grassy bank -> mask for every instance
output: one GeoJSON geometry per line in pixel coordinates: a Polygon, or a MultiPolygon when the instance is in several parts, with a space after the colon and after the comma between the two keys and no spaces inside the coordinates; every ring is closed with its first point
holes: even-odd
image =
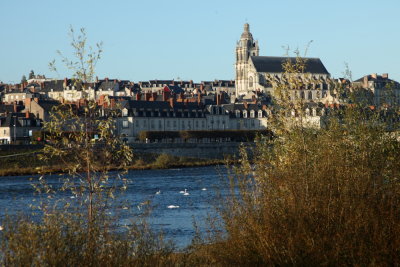
{"type": "MultiPolygon", "coordinates": [[[[38,174],[39,171],[44,174],[59,173],[63,172],[63,166],[58,160],[46,161],[40,160],[37,155],[42,152],[36,149],[34,150],[22,150],[0,151],[0,176],[10,176],[31,175],[38,174]]],[[[226,164],[226,160],[214,159],[200,159],[181,157],[172,156],[165,154],[158,155],[154,154],[142,154],[134,156],[134,162],[127,169],[132,170],[161,169],[173,168],[196,167],[226,164]]],[[[109,166],[109,170],[117,170],[117,168],[113,166],[109,166]]]]}

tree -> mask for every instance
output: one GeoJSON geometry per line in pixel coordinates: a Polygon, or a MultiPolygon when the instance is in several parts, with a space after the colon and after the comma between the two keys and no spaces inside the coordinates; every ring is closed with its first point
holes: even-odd
{"type": "Polygon", "coordinates": [[[23,83],[27,82],[26,76],[24,74],[21,79],[21,84],[25,84],[23,83]]]}
{"type": "Polygon", "coordinates": [[[29,74],[29,79],[34,79],[35,78],[35,74],[33,70],[31,70],[29,74]]]}
{"type": "MultiPolygon", "coordinates": [[[[109,182],[110,177],[108,173],[109,168],[125,169],[132,159],[132,153],[131,148],[121,141],[116,134],[114,117],[117,113],[111,110],[105,114],[100,113],[100,109],[94,100],[81,99],[78,104],[64,104],[57,107],[52,112],[50,121],[45,123],[44,130],[47,134],[46,138],[48,142],[44,148],[42,159],[49,159],[55,157],[62,161],[65,167],[64,171],[69,173],[70,177],[79,179],[80,183],[71,186],[70,179],[66,180],[63,189],[69,188],[77,196],[87,196],[83,199],[87,207],[89,228],[102,205],[101,199],[106,196],[113,197],[115,189],[109,182]]],[[[74,84],[82,86],[83,91],[87,89],[94,76],[96,63],[101,57],[101,44],[96,44],[96,51],[87,45],[87,36],[84,28],[80,29],[80,33],[76,35],[72,26],[70,30],[71,44],[74,50],[72,60],[65,56],[59,51],[62,61],[68,69],[73,70],[74,84]]],[[[51,70],[57,71],[55,59],[49,64],[51,70]]],[[[117,175],[113,179],[121,177],[117,175]]]]}

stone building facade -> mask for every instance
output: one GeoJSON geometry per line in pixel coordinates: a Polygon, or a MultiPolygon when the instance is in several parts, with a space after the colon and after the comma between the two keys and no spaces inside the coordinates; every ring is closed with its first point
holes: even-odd
{"type": "MultiPolygon", "coordinates": [[[[238,42],[236,48],[236,65],[235,63],[236,75],[235,81],[236,87],[236,96],[238,97],[258,90],[274,95],[274,89],[278,84],[286,83],[285,71],[283,64],[289,61],[294,65],[296,62],[296,58],[290,57],[281,57],[259,56],[259,47],[258,42],[254,40],[250,30],[249,24],[246,23],[241,38],[238,42]]],[[[311,101],[319,102],[328,97],[330,86],[329,81],[330,75],[319,58],[304,58],[305,62],[305,69],[303,73],[298,73],[299,77],[304,82],[305,86],[301,88],[292,88],[290,93],[292,99],[301,98],[311,101]]]]}

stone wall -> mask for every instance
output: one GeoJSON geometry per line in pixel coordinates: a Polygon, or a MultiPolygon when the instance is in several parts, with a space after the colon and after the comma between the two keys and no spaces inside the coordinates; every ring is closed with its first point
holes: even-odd
{"type": "MultiPolygon", "coordinates": [[[[138,143],[130,145],[133,147],[134,153],[145,153],[162,154],[166,154],[174,156],[178,156],[195,158],[210,159],[223,159],[227,156],[237,156],[239,152],[239,148],[241,143],[229,142],[222,143],[157,143],[138,143]]],[[[249,144],[243,144],[250,147],[252,146],[249,144]]]]}

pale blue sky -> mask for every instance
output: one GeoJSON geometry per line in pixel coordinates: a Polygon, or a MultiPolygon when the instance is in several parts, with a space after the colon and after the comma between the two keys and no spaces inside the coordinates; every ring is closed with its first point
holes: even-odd
{"type": "Polygon", "coordinates": [[[282,56],[285,52],[282,46],[288,45],[292,48],[304,49],[309,41],[313,40],[307,56],[320,58],[333,77],[341,77],[344,70],[344,62],[348,63],[355,79],[369,73],[389,73],[389,77],[400,81],[399,63],[400,59],[400,0],[394,0],[338,0],[334,1],[314,0],[268,0],[260,1],[212,0],[193,1],[185,0],[112,1],[94,0],[0,0],[1,19],[0,30],[0,82],[19,82],[23,74],[27,75],[32,68],[36,74],[44,74],[48,77],[60,78],[71,75],[66,71],[61,69],[60,77],[48,70],[48,62],[57,57],[56,50],[60,50],[66,53],[70,52],[68,33],[69,25],[77,29],[85,26],[90,43],[94,44],[99,41],[103,41],[104,54],[98,65],[97,74],[100,78],[109,77],[136,81],[154,79],[184,79],[197,81],[219,79],[234,79],[234,54],[236,42],[240,37],[245,22],[250,23],[250,30],[259,42],[261,56],[282,56]]]}

